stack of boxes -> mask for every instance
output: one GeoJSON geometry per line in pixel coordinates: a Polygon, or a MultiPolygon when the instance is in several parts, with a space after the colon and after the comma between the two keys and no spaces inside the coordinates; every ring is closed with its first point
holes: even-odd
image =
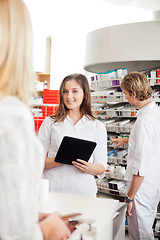
{"type": "Polygon", "coordinates": [[[42,117],[34,117],[35,128],[35,132],[37,133],[44,119],[48,116],[54,114],[58,107],[59,101],[59,91],[57,90],[52,90],[44,89],[43,94],[43,100],[42,113],[42,117]]]}
{"type": "Polygon", "coordinates": [[[50,115],[51,115],[57,110],[59,102],[59,91],[57,90],[52,90],[44,89],[43,94],[43,102],[44,106],[42,106],[42,115],[44,118],[50,115]]]}

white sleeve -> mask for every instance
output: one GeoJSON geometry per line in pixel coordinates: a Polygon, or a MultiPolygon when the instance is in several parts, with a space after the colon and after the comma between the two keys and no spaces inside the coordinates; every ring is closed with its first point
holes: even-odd
{"type": "Polygon", "coordinates": [[[149,123],[148,121],[142,120],[139,123],[137,120],[136,133],[136,141],[134,153],[133,158],[134,162],[133,163],[133,168],[132,173],[135,175],[137,175],[139,171],[139,175],[141,176],[145,176],[148,172],[150,168],[151,163],[150,159],[152,159],[152,154],[154,154],[154,145],[153,147],[154,139],[153,134],[154,132],[153,127],[153,123],[149,123]]]}
{"type": "Polygon", "coordinates": [[[38,137],[40,140],[44,148],[45,154],[46,156],[47,154],[47,153],[49,150],[51,134],[52,119],[50,117],[46,117],[44,121],[42,123],[40,128],[38,132],[38,137]]]}
{"type": "MultiPolygon", "coordinates": [[[[96,164],[100,164],[104,165],[104,166],[106,170],[107,160],[108,162],[107,157],[107,133],[105,125],[102,122],[98,121],[97,122],[97,145],[93,154],[93,163],[96,164]]],[[[97,176],[100,178],[103,178],[105,175],[105,173],[102,174],[97,176]]]]}
{"type": "Polygon", "coordinates": [[[1,192],[0,197],[0,239],[25,240],[29,239],[36,240],[42,240],[43,238],[38,222],[38,195],[39,183],[42,172],[42,162],[40,163],[39,159],[42,155],[37,154],[40,144],[37,138],[31,130],[30,128],[27,128],[28,124],[27,125],[17,119],[17,122],[12,123],[13,119],[12,119],[5,123],[6,127],[5,129],[2,123],[0,126],[0,188],[1,192]]]}

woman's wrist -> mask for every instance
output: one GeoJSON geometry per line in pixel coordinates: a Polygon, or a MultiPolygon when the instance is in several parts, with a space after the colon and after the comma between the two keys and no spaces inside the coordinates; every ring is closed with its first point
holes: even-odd
{"type": "Polygon", "coordinates": [[[95,165],[91,164],[90,165],[89,170],[89,174],[93,175],[97,175],[95,173],[95,165]]]}
{"type": "Polygon", "coordinates": [[[104,173],[105,169],[103,165],[101,164],[95,164],[97,165],[92,164],[91,167],[90,174],[91,174],[95,176],[96,175],[100,175],[104,173]]]}

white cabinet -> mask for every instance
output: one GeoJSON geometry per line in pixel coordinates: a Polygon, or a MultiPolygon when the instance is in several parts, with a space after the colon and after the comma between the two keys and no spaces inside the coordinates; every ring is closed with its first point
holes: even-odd
{"type": "Polygon", "coordinates": [[[86,71],[93,72],[93,73],[104,72],[127,67],[128,72],[133,71],[137,71],[154,68],[160,66],[160,46],[159,42],[160,36],[160,21],[152,21],[150,22],[140,22],[127,24],[123,24],[99,29],[88,33],[86,40],[85,65],[84,67],[86,71]]]}

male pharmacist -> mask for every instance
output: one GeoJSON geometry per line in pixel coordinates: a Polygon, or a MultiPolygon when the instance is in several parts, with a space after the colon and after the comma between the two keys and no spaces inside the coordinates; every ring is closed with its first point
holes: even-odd
{"type": "MultiPolygon", "coordinates": [[[[160,108],[153,102],[150,99],[152,91],[148,80],[144,74],[136,72],[129,73],[122,79],[121,86],[126,98],[131,105],[139,108],[136,121],[131,131],[129,140],[128,158],[127,169],[125,177],[125,181],[127,179],[128,191],[124,201],[128,203],[126,214],[128,216],[128,220],[129,240],[150,240],[154,239],[152,227],[157,211],[157,206],[160,200],[160,108]]],[[[113,139],[110,143],[117,142],[116,148],[125,143],[128,142],[127,138],[113,139]]]]}

